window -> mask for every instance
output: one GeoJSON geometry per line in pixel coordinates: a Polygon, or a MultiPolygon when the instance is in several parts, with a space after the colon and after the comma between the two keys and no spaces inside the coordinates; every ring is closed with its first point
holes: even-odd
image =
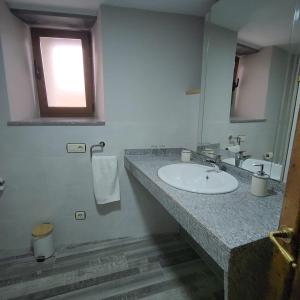
{"type": "Polygon", "coordinates": [[[238,43],[236,53],[233,78],[231,102],[231,107],[230,118],[231,122],[261,122],[265,121],[265,113],[268,96],[269,83],[271,70],[272,48],[268,47],[257,49],[252,48],[238,43]]]}
{"type": "Polygon", "coordinates": [[[42,117],[85,117],[93,115],[94,105],[94,94],[93,71],[92,57],[91,36],[89,31],[72,31],[32,28],[31,32],[32,36],[33,54],[37,86],[37,90],[40,107],[40,113],[42,117]]]}

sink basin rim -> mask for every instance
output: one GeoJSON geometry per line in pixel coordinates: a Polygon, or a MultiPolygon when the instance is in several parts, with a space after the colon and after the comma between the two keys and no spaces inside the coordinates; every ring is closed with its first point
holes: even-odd
{"type": "Polygon", "coordinates": [[[224,194],[229,193],[234,191],[238,188],[239,184],[236,178],[230,174],[222,171],[218,172],[205,172],[208,170],[214,170],[214,168],[212,167],[195,163],[176,163],[167,165],[161,167],[157,172],[158,177],[164,182],[170,186],[185,191],[200,194],[205,194],[209,195],[216,194],[224,194]],[[176,177],[170,179],[164,172],[169,171],[175,168],[175,172],[186,167],[194,172],[197,168],[199,172],[198,172],[195,177],[185,178],[179,175],[177,177],[174,175],[174,171],[171,176],[176,177]],[[207,175],[208,175],[211,180],[209,182],[205,180],[207,175]],[[195,182],[192,187],[189,180],[195,182]],[[213,187],[211,185],[217,185],[217,188],[213,187]],[[178,182],[173,182],[175,180],[180,181],[178,182]],[[189,182],[184,182],[184,180],[189,182]]]}

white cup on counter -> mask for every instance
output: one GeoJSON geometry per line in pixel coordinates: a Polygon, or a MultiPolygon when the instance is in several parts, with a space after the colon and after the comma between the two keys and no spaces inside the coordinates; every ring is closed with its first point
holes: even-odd
{"type": "Polygon", "coordinates": [[[189,162],[191,159],[191,150],[183,149],[181,152],[181,161],[184,162],[189,162]]]}

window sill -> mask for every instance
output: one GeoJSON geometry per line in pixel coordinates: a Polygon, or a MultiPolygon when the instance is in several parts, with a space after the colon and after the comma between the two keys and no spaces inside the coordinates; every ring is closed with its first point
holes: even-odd
{"type": "Polygon", "coordinates": [[[28,120],[20,121],[11,121],[7,122],[8,127],[9,126],[104,126],[105,122],[100,120],[96,118],[37,118],[28,120]]]}
{"type": "Polygon", "coordinates": [[[243,119],[235,118],[231,118],[230,121],[230,123],[249,123],[254,122],[252,123],[259,122],[265,122],[268,120],[264,119],[243,119]]]}

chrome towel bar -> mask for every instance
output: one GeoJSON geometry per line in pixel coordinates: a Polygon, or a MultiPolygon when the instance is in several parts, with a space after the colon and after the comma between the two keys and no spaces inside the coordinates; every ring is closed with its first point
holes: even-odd
{"type": "Polygon", "coordinates": [[[100,141],[99,144],[92,145],[90,148],[90,159],[92,160],[93,151],[94,149],[99,147],[100,148],[100,152],[103,152],[104,146],[105,148],[105,143],[104,141],[100,141]]]}

